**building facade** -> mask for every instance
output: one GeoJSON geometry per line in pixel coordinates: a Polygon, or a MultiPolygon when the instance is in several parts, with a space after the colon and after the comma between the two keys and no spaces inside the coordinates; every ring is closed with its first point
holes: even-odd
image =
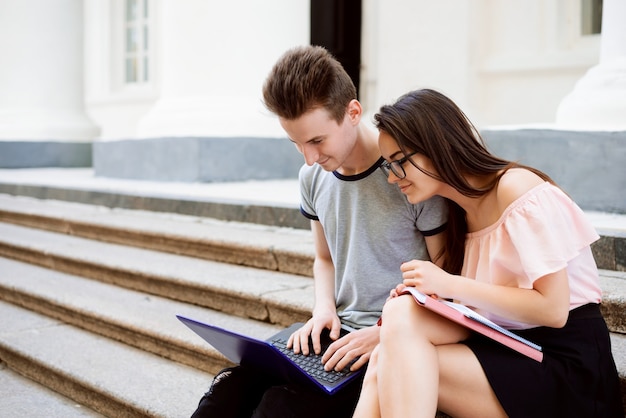
{"type": "MultiPolygon", "coordinates": [[[[596,66],[606,75],[600,63],[606,44],[619,79],[626,71],[625,30],[621,26],[626,16],[623,0],[287,0],[237,0],[229,2],[206,0],[5,0],[0,3],[0,53],[6,63],[0,69],[0,167],[92,165],[96,176],[183,181],[219,181],[295,177],[302,161],[271,114],[261,104],[262,83],[276,59],[290,47],[314,42],[329,47],[352,73],[368,118],[382,105],[410,90],[425,87],[438,89],[455,100],[481,130],[501,126],[568,128],[591,113],[571,103],[585,103],[589,94],[566,101],[596,66]],[[611,42],[602,42],[603,24],[612,30],[611,42]],[[607,25],[601,11],[609,6],[612,24],[607,25]]],[[[610,87],[615,104],[626,86],[610,87]]],[[[618,119],[626,104],[619,105],[611,118],[618,119]]],[[[588,124],[597,130],[611,124],[605,120],[599,125],[588,124]]]]}
{"type": "MultiPolygon", "coordinates": [[[[316,3],[347,4],[337,14],[351,14],[357,2],[362,23],[360,42],[361,56],[359,94],[368,114],[411,89],[429,87],[443,91],[454,99],[479,126],[521,124],[553,123],[560,103],[585,73],[599,62],[600,46],[599,2],[587,0],[446,0],[434,2],[425,0],[285,0],[220,2],[203,0],[91,0],[84,3],[84,43],[85,111],[99,128],[101,140],[189,135],[196,136],[283,136],[279,127],[260,105],[261,85],[273,62],[288,48],[311,42],[311,13],[316,3]]],[[[346,37],[352,29],[337,23],[328,28],[329,38],[346,37]]],[[[326,10],[329,20],[337,19],[331,7],[326,10]]]]}

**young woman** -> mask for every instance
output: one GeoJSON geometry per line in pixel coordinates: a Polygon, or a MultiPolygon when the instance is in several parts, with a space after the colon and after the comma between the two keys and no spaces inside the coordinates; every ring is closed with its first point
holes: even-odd
{"type": "Polygon", "coordinates": [[[544,174],[537,170],[498,158],[488,152],[476,130],[463,113],[450,99],[433,90],[419,90],[404,95],[393,105],[383,106],[375,118],[379,133],[379,144],[388,174],[388,181],[397,185],[412,204],[437,195],[447,198],[450,211],[446,249],[447,272],[427,261],[414,260],[401,264],[405,286],[414,286],[424,293],[455,300],[478,311],[500,325],[512,330],[543,347],[544,358],[541,363],[453,323],[417,305],[410,296],[392,297],[384,307],[379,346],[372,355],[357,408],[354,417],[434,417],[437,409],[455,417],[623,417],[618,376],[611,352],[609,332],[600,312],[601,291],[590,244],[599,237],[578,206],[544,174]]]}

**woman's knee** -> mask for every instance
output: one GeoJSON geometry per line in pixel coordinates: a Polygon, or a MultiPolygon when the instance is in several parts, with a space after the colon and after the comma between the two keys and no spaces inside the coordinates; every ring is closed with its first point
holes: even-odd
{"type": "Polygon", "coordinates": [[[411,296],[400,296],[389,300],[384,306],[382,315],[381,340],[385,338],[389,334],[396,334],[401,329],[406,328],[407,321],[412,321],[414,316],[417,315],[416,304],[411,296]]]}

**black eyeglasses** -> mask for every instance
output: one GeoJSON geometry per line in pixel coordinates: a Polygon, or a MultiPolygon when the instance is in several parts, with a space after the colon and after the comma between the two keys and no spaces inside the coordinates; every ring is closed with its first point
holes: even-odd
{"type": "Polygon", "coordinates": [[[407,162],[413,155],[417,154],[417,152],[412,152],[414,153],[409,154],[400,159],[389,162],[383,162],[380,167],[387,176],[388,178],[390,170],[398,179],[403,179],[406,177],[406,173],[402,165],[407,162]]]}

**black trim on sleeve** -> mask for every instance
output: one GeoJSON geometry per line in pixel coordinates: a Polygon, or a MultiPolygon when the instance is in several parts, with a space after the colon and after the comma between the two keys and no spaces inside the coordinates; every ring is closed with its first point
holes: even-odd
{"type": "Polygon", "coordinates": [[[429,231],[420,231],[421,234],[426,237],[435,235],[440,233],[446,230],[447,228],[447,223],[445,223],[440,226],[439,227],[429,231]]]}
{"type": "Polygon", "coordinates": [[[319,221],[319,218],[317,216],[313,215],[312,215],[308,213],[300,206],[300,211],[302,215],[311,220],[318,221],[319,221]]]}

